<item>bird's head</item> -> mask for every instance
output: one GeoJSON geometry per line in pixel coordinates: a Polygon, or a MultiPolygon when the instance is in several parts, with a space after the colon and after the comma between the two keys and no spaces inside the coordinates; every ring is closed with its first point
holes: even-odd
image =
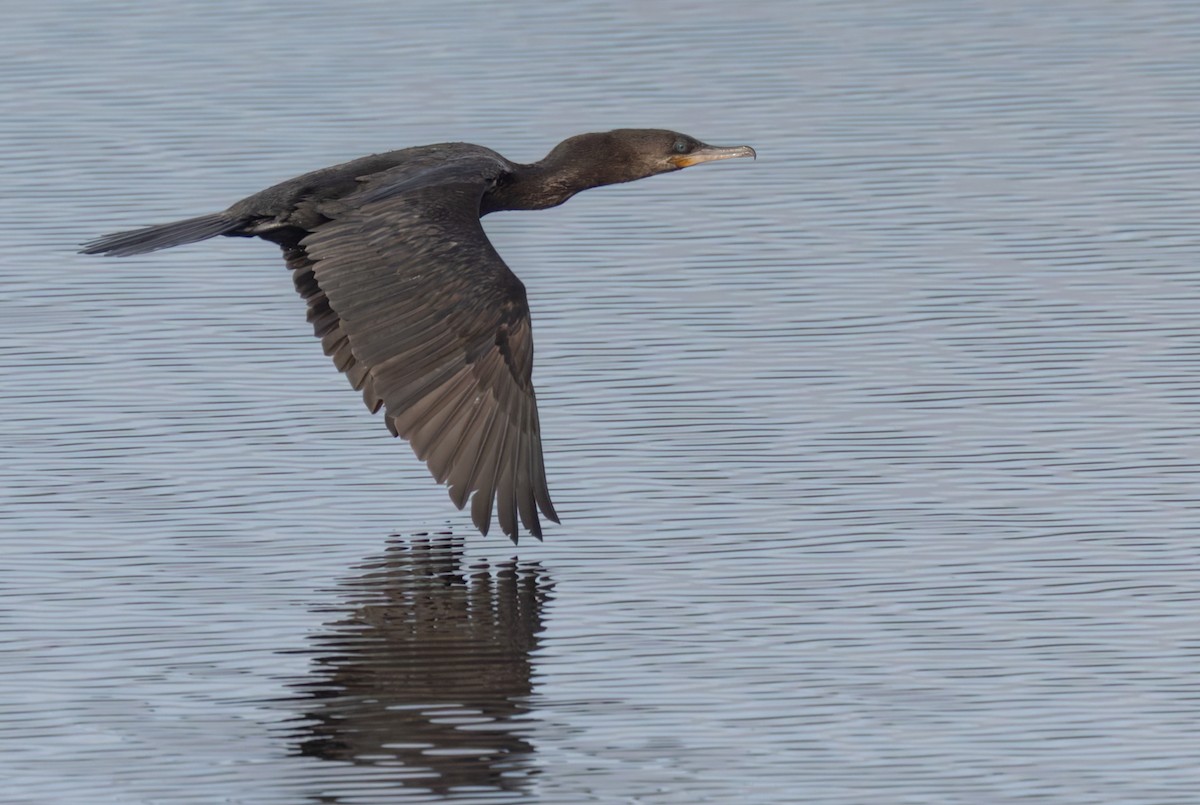
{"type": "Polygon", "coordinates": [[[579,189],[632,181],[661,173],[670,172],[701,163],[740,157],[757,157],[754,149],[748,146],[720,147],[707,145],[692,137],[674,131],[654,129],[619,129],[614,131],[578,135],[565,140],[553,149],[542,163],[554,165],[581,185],[579,189]]]}

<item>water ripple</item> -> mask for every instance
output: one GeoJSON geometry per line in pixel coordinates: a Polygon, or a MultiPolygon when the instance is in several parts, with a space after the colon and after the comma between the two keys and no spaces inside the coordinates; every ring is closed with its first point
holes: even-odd
{"type": "Polygon", "coordinates": [[[783,2],[642,4],[413,2],[140,4],[63,2],[23,10],[0,31],[1,164],[0,483],[3,770],[7,791],[27,803],[244,802],[787,802],[1192,803],[1198,787],[1196,476],[1200,463],[1195,219],[1200,211],[1195,5],[1174,0],[1118,3],[783,2]],[[483,142],[516,159],[537,159],[561,136],[624,125],[672,126],[717,143],[752,142],[761,157],[593,191],[551,211],[488,217],[487,232],[528,287],[539,347],[536,373],[550,482],[565,522],[531,547],[475,537],[415,459],[368,414],[312,340],[276,249],[234,239],[120,261],[74,255],[77,244],[107,231],[209,211],[292,174],[369,152],[443,139],[483,142]]]}

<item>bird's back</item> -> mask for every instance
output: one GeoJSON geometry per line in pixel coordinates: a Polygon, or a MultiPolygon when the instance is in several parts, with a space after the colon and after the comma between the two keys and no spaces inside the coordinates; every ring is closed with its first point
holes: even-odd
{"type": "Polygon", "coordinates": [[[113,234],[85,244],[82,253],[103,253],[119,256],[134,255],[208,239],[219,235],[240,236],[257,236],[289,246],[328,221],[332,210],[363,202],[363,193],[378,185],[396,184],[408,177],[417,177],[431,170],[457,164],[487,164],[501,171],[513,165],[491,149],[467,143],[440,143],[369,155],[299,175],[246,197],[220,212],[113,234]]]}
{"type": "Polygon", "coordinates": [[[473,157],[486,156],[507,163],[498,153],[481,146],[465,143],[441,143],[403,149],[361,157],[350,161],[309,172],[269,187],[234,204],[226,211],[230,216],[246,221],[277,218],[308,207],[314,207],[352,195],[368,187],[379,177],[416,174],[429,169],[473,157]]]}

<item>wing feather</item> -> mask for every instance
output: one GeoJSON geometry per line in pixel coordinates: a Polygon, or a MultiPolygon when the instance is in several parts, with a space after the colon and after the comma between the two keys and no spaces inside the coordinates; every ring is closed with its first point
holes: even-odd
{"type": "Polygon", "coordinates": [[[371,179],[358,196],[346,197],[327,213],[332,218],[284,250],[297,288],[309,304],[309,319],[325,350],[374,411],[383,406],[389,430],[408,440],[438,482],[448,484],[451,499],[460,510],[470,498],[472,522],[486,535],[495,505],[500,529],[516,541],[519,520],[528,533],[541,537],[538,513],[557,521],[546,483],[532,374],[533,342],[524,287],[493,249],[479,222],[480,200],[501,166],[493,158],[462,161],[414,176],[401,169],[371,179]]]}

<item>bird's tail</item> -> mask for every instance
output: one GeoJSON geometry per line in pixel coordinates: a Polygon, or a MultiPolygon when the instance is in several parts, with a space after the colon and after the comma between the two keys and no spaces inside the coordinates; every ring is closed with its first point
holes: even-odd
{"type": "Polygon", "coordinates": [[[223,212],[200,216],[179,221],[111,234],[86,243],[80,253],[87,254],[101,253],[116,256],[134,255],[202,240],[236,231],[244,222],[223,212]]]}

